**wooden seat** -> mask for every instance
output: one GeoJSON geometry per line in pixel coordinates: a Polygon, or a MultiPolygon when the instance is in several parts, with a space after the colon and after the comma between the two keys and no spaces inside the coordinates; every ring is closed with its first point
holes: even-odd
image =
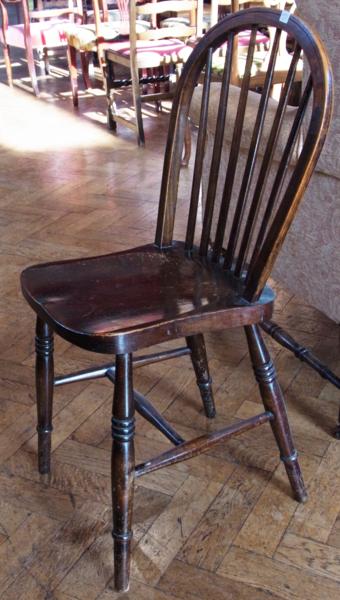
{"type": "Polygon", "coordinates": [[[151,244],[125,252],[87,259],[53,263],[29,268],[23,274],[22,280],[25,297],[41,318],[54,325],[59,334],[82,347],[92,349],[95,342],[98,351],[110,353],[122,351],[129,352],[158,341],[158,336],[163,335],[168,339],[189,335],[192,328],[192,323],[197,318],[207,321],[207,329],[212,329],[256,322],[271,314],[273,295],[269,289],[264,291],[259,302],[246,307],[239,289],[239,284],[226,276],[218,266],[199,258],[186,257],[183,243],[177,243],[170,248],[161,251],[151,244]],[[131,279],[138,290],[138,295],[131,295],[129,285],[131,279]],[[210,323],[210,318],[217,310],[220,314],[215,326],[210,323]],[[143,328],[143,335],[136,339],[136,328],[143,328]],[[93,289],[97,289],[97,293],[93,295],[93,289]]]}
{"type": "Polygon", "coordinates": [[[174,96],[165,155],[155,240],[153,244],[111,255],[28,267],[22,275],[22,291],[37,315],[36,340],[36,370],[38,421],[38,461],[40,474],[50,473],[53,386],[105,376],[115,385],[112,418],[112,472],[115,587],[118,591],[128,590],[132,532],[132,510],[134,479],[161,468],[191,458],[236,435],[270,422],[295,499],[301,502],[307,497],[282,395],[273,363],[260,332],[260,325],[271,313],[274,295],[265,285],[319,156],[330,120],[332,89],[330,66],[322,44],[299,19],[286,13],[269,9],[250,9],[222,21],[202,38],[185,65],[174,96]],[[203,332],[244,326],[254,372],[265,409],[257,415],[186,442],[133,386],[133,368],[190,353],[207,418],[214,417],[215,409],[203,332]],[[237,202],[230,206],[250,81],[251,66],[258,29],[271,26],[276,32],[265,82],[254,123],[251,144],[237,202]],[[233,126],[232,151],[227,165],[221,162],[222,143],[226,121],[234,39],[238,32],[251,29],[251,35],[246,67],[233,126]],[[295,41],[294,55],[274,118],[259,174],[255,171],[281,33],[288,33],[295,41]],[[91,351],[116,354],[109,364],[64,376],[54,377],[53,356],[53,332],[77,345],[91,351]],[[279,161],[274,182],[265,195],[266,183],[296,67],[302,52],[309,65],[310,73],[279,161]],[[159,456],[135,466],[134,451],[135,409],[158,428],[175,446],[159,456]],[[227,41],[228,45],[215,130],[212,158],[205,154],[213,53],[227,41]],[[181,170],[181,159],[188,113],[194,92],[203,78],[197,145],[192,173],[181,170]],[[133,354],[136,350],[183,336],[186,340],[186,346],[144,355],[133,354]],[[181,241],[173,241],[179,188],[181,204],[187,199],[187,222],[175,225],[185,232],[181,241]],[[199,217],[202,173],[205,169],[210,174],[202,223],[199,217]],[[220,175],[224,182],[221,202],[216,202],[217,182],[220,175]],[[214,210],[218,211],[217,228],[212,230],[214,210]],[[293,153],[289,179],[284,179],[293,153]],[[298,136],[303,127],[305,135],[302,143],[298,136]],[[255,188],[251,185],[256,172],[255,188]]]}

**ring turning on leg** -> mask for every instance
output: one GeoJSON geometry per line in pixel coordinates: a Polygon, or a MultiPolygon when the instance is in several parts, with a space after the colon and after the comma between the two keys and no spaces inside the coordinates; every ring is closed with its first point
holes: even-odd
{"type": "Polygon", "coordinates": [[[304,502],[307,498],[307,494],[299,465],[297,452],[294,446],[284,400],[283,395],[276,376],[276,371],[257,325],[254,325],[245,327],[247,338],[255,376],[259,386],[263,402],[265,409],[273,413],[275,418],[271,422],[271,426],[280,451],[280,457],[284,464],[295,498],[300,502],[304,502]]]}
{"type": "Polygon", "coordinates": [[[112,433],[113,442],[112,447],[112,489],[113,511],[114,569],[115,590],[120,591],[126,591],[129,587],[129,579],[132,531],[131,527],[134,481],[134,431],[135,427],[134,420],[134,407],[132,381],[132,356],[128,354],[116,355],[116,368],[115,387],[113,404],[112,433]]]}
{"type": "Polygon", "coordinates": [[[37,319],[35,344],[36,350],[36,387],[37,407],[38,423],[37,427],[38,437],[38,466],[40,474],[46,474],[50,473],[50,462],[51,444],[52,422],[53,398],[54,375],[53,356],[53,333],[50,327],[39,318],[37,319]]]}
{"type": "Polygon", "coordinates": [[[195,335],[186,337],[187,344],[191,352],[191,359],[195,372],[198,386],[201,396],[206,416],[209,418],[214,418],[216,414],[215,406],[212,388],[212,382],[209,371],[204,338],[202,334],[195,335]]]}

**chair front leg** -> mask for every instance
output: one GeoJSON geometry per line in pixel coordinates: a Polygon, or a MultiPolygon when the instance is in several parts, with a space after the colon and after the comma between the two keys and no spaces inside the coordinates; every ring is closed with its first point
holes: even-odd
{"type": "Polygon", "coordinates": [[[206,416],[209,418],[214,418],[216,414],[215,406],[212,388],[212,381],[210,376],[205,345],[203,334],[198,334],[196,335],[186,337],[187,344],[191,352],[191,358],[196,376],[198,388],[199,388],[206,416]]]}
{"type": "Polygon", "coordinates": [[[82,72],[82,75],[85,88],[88,89],[92,88],[92,84],[89,73],[89,52],[84,51],[80,51],[80,56],[82,72]]]}
{"type": "Polygon", "coordinates": [[[107,124],[109,129],[116,132],[117,126],[116,122],[113,116],[113,111],[116,112],[116,109],[114,96],[113,83],[115,79],[115,75],[114,64],[112,60],[106,60],[106,65],[104,69],[104,75],[106,84],[105,87],[107,103],[107,124]]]}
{"type": "Polygon", "coordinates": [[[304,502],[308,499],[299,464],[297,452],[294,446],[283,395],[276,376],[276,371],[257,325],[253,325],[245,327],[250,354],[256,379],[259,385],[262,398],[265,409],[273,413],[275,418],[271,422],[272,429],[278,446],[280,451],[280,457],[283,462],[296,500],[300,502],[304,502]]]}
{"type": "Polygon", "coordinates": [[[131,68],[132,92],[133,100],[135,108],[135,122],[136,126],[137,138],[138,145],[143,146],[145,145],[145,138],[143,122],[142,111],[142,104],[140,95],[139,72],[138,67],[132,63],[131,68]]]}
{"type": "Polygon", "coordinates": [[[40,474],[50,474],[50,469],[51,437],[52,429],[53,394],[54,380],[53,347],[53,332],[47,324],[38,317],[36,327],[36,389],[37,407],[38,423],[37,427],[38,437],[38,466],[40,474]]]}
{"type": "Polygon", "coordinates": [[[67,55],[70,77],[73,104],[76,109],[78,106],[78,89],[77,66],[77,50],[72,46],[69,43],[67,49],[67,55]]]}
{"type": "Polygon", "coordinates": [[[12,67],[10,57],[10,51],[9,46],[5,43],[3,46],[3,51],[6,70],[7,78],[8,83],[9,87],[13,87],[13,78],[12,67]]]}
{"type": "Polygon", "coordinates": [[[134,486],[134,407],[132,377],[132,355],[128,354],[116,355],[116,364],[115,385],[113,405],[112,428],[113,443],[112,448],[112,486],[113,520],[114,558],[114,572],[115,590],[122,592],[128,590],[131,552],[132,528],[131,530],[134,486]]]}

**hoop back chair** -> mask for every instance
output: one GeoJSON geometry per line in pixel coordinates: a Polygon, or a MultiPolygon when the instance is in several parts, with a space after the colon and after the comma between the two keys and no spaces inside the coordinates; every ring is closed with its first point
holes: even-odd
{"type": "Polygon", "coordinates": [[[266,281],[317,161],[330,120],[332,88],[330,67],[322,44],[299,19],[286,13],[269,9],[250,9],[226,18],[207,33],[193,51],[183,70],[174,98],[166,147],[155,242],[115,254],[32,266],[24,271],[21,278],[23,294],[37,315],[36,338],[36,370],[38,421],[38,456],[40,473],[50,472],[53,386],[94,377],[107,376],[114,384],[112,427],[112,474],[115,586],[118,591],[128,590],[132,531],[131,527],[134,479],[161,468],[190,458],[236,435],[270,422],[296,501],[305,501],[306,493],[282,395],[273,365],[258,325],[272,314],[274,295],[266,281]],[[215,410],[203,333],[244,326],[255,373],[265,410],[253,418],[235,422],[226,428],[185,442],[155,409],[133,387],[133,367],[185,354],[191,355],[207,416],[214,417],[215,410]],[[232,186],[248,91],[251,61],[257,29],[266,26],[276,27],[276,38],[259,109],[254,125],[252,145],[239,199],[233,215],[228,214],[229,197],[232,186]],[[267,106],[275,59],[282,30],[296,40],[294,56],[273,124],[265,161],[255,193],[250,197],[248,193],[267,106]],[[264,208],[260,207],[259,186],[263,186],[274,149],[297,62],[303,50],[310,67],[310,74],[280,162],[275,183],[264,208]],[[246,71],[242,84],[237,117],[234,124],[234,144],[228,166],[220,163],[221,142],[228,103],[232,48],[235,36],[246,28],[252,31],[246,71]],[[213,52],[227,40],[229,50],[227,54],[217,117],[213,160],[209,161],[210,181],[203,223],[199,224],[199,201],[209,103],[213,52]],[[115,356],[115,360],[102,367],[57,378],[53,374],[53,332],[81,348],[115,356]],[[181,158],[190,102],[202,74],[204,78],[199,132],[190,190],[180,188],[181,158]],[[167,436],[176,447],[137,466],[134,460],[134,414],[135,408],[167,436]],[[212,240],[210,227],[214,208],[216,181],[220,170],[225,181],[224,192],[216,234],[212,240]],[[187,346],[147,356],[132,354],[157,343],[186,337],[187,346]],[[309,123],[288,183],[284,185],[284,174],[305,117],[309,123]],[[188,222],[175,220],[178,189],[187,199],[188,222]],[[184,228],[183,241],[174,241],[174,225],[184,228]],[[227,248],[223,248],[224,232],[232,219],[227,248]]]}
{"type": "Polygon", "coordinates": [[[64,7],[42,9],[30,11],[27,0],[0,0],[0,10],[2,18],[0,33],[0,44],[3,50],[9,87],[13,85],[13,79],[10,52],[11,47],[21,48],[25,50],[28,68],[34,94],[38,96],[39,91],[34,60],[34,50],[40,52],[43,57],[45,65],[45,70],[48,74],[48,50],[67,46],[67,41],[65,31],[71,22],[82,21],[83,15],[82,0],[68,0],[64,2],[64,7]],[[7,8],[10,4],[18,6],[22,13],[22,23],[10,25],[7,8]]]}
{"type": "Polygon", "coordinates": [[[136,0],[129,0],[129,12],[130,34],[129,40],[120,44],[115,44],[106,51],[108,122],[110,129],[116,130],[116,123],[122,123],[136,131],[138,144],[144,145],[145,139],[141,106],[143,102],[159,102],[173,97],[179,68],[183,65],[191,52],[191,48],[185,44],[191,36],[201,36],[203,13],[203,0],[154,0],[139,5],[136,0]],[[114,68],[118,65],[129,70],[130,76],[126,83],[131,86],[134,109],[134,116],[128,110],[121,110],[117,107],[115,89],[116,91],[114,68]],[[184,14],[189,14],[189,23],[174,19],[167,23],[167,27],[162,27],[162,19],[169,15],[169,12],[180,16],[184,14]],[[151,26],[148,30],[139,32],[137,27],[139,18],[150,19],[151,26]],[[149,84],[156,84],[152,93],[144,88],[149,84]],[[169,74],[170,70],[174,70],[173,77],[169,74]],[[175,79],[174,86],[171,79],[175,79]]]}

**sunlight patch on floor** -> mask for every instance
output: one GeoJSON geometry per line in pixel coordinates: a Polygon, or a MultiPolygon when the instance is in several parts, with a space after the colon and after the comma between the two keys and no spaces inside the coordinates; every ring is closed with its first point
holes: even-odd
{"type": "MultiPolygon", "coordinates": [[[[0,104],[5,105],[7,110],[13,114],[6,119],[0,119],[0,144],[18,152],[38,152],[51,150],[58,151],[66,149],[100,147],[114,147],[116,143],[114,136],[108,131],[81,119],[75,120],[73,115],[66,112],[54,105],[44,103],[30,94],[23,94],[17,89],[11,89],[4,85],[0,85],[0,104]]],[[[95,121],[105,124],[105,115],[93,112],[91,117],[95,116],[95,121]]]]}

